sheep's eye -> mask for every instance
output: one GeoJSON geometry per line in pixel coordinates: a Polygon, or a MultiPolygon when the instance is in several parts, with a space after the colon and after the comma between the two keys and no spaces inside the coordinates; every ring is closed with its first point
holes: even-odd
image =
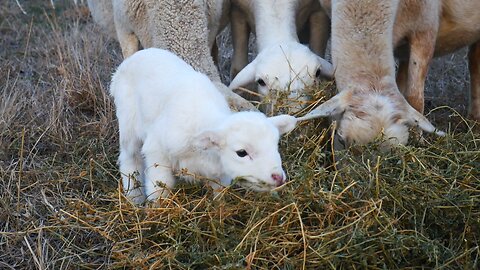
{"type": "Polygon", "coordinates": [[[259,85],[263,87],[267,85],[266,84],[264,80],[262,79],[258,79],[257,82],[259,85]]]}
{"type": "Polygon", "coordinates": [[[320,68],[318,68],[315,74],[315,77],[319,78],[321,76],[321,72],[320,68]]]}
{"type": "Polygon", "coordinates": [[[242,149],[237,151],[236,152],[236,153],[238,156],[243,158],[244,157],[248,155],[249,154],[245,151],[247,150],[242,149]]]}

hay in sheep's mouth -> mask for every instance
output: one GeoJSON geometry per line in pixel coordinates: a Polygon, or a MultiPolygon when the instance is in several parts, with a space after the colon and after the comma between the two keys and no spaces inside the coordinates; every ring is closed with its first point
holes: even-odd
{"type": "MultiPolygon", "coordinates": [[[[302,122],[298,128],[282,138],[280,149],[289,183],[275,193],[261,193],[230,187],[215,199],[210,189],[188,184],[177,186],[169,197],[147,207],[133,206],[120,191],[120,176],[116,162],[118,154],[118,131],[112,103],[106,92],[112,72],[119,63],[121,54],[118,45],[95,30],[81,1],[55,1],[55,11],[49,1],[20,1],[28,15],[18,10],[14,1],[7,1],[0,9],[0,125],[0,269],[112,269],[116,268],[139,269],[403,269],[407,268],[452,269],[478,269],[480,254],[480,136],[474,123],[462,118],[453,110],[441,107],[427,117],[449,133],[445,138],[427,135],[423,141],[414,138],[410,144],[381,154],[375,150],[375,143],[352,150],[332,151],[328,123],[323,120],[302,122]]],[[[320,95],[311,100],[322,100],[320,95]]]]}

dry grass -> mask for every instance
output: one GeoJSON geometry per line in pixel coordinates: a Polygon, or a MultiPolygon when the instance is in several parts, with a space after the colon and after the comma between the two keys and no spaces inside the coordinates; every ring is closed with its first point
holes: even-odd
{"type": "Polygon", "coordinates": [[[306,123],[283,139],[281,146],[290,181],[286,187],[272,194],[259,194],[235,188],[227,189],[219,200],[213,200],[211,189],[188,185],[175,189],[175,195],[154,207],[138,208],[130,204],[119,191],[119,174],[115,164],[117,156],[117,129],[112,104],[106,90],[111,73],[121,60],[119,46],[95,30],[85,7],[66,1],[55,1],[56,9],[52,9],[49,1],[21,1],[28,15],[23,15],[13,0],[0,6],[0,163],[0,269],[89,269],[122,268],[133,269],[393,269],[478,269],[480,262],[480,135],[467,128],[473,124],[463,120],[451,109],[439,109],[433,113],[436,123],[450,130],[446,138],[427,137],[424,142],[413,141],[411,145],[380,155],[374,146],[332,153],[328,133],[321,122],[306,123]]]}

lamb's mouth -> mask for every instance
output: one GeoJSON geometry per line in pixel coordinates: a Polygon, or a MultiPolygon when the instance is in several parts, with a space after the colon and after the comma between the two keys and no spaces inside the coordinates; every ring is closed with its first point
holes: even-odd
{"type": "Polygon", "coordinates": [[[254,177],[249,176],[245,176],[243,177],[239,177],[235,178],[233,182],[245,188],[246,188],[259,192],[267,192],[272,190],[276,188],[276,185],[273,183],[269,183],[254,177]]]}

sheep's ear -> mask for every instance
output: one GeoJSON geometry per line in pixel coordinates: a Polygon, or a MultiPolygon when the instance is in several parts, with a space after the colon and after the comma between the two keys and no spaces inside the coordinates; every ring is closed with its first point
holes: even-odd
{"type": "Polygon", "coordinates": [[[407,103],[408,108],[409,106],[408,113],[408,117],[407,124],[411,126],[415,126],[418,127],[424,131],[430,133],[434,133],[439,136],[445,136],[445,132],[439,130],[429,122],[429,121],[424,115],[420,113],[412,107],[407,103]]]}
{"type": "Polygon", "coordinates": [[[340,114],[345,110],[346,91],[337,94],[329,100],[323,103],[307,114],[305,116],[297,118],[298,121],[308,120],[316,118],[328,117],[340,114]]]}
{"type": "Polygon", "coordinates": [[[318,57],[320,62],[320,71],[322,76],[329,79],[333,79],[334,77],[334,68],[332,64],[324,59],[320,57],[318,57]]]}
{"type": "Polygon", "coordinates": [[[223,147],[225,143],[224,137],[223,137],[221,132],[219,131],[212,130],[208,130],[202,132],[193,139],[193,145],[195,149],[207,150],[210,149],[219,149],[223,147]]]}
{"type": "Polygon", "coordinates": [[[233,90],[246,85],[252,82],[254,82],[255,78],[256,62],[255,60],[249,64],[242,69],[235,77],[232,81],[229,86],[230,89],[233,90]]]}
{"type": "Polygon", "coordinates": [[[277,127],[279,131],[280,134],[283,134],[292,131],[295,127],[297,123],[297,119],[293,116],[287,115],[283,114],[285,115],[280,115],[272,117],[269,117],[268,120],[273,123],[273,125],[277,127]]]}

